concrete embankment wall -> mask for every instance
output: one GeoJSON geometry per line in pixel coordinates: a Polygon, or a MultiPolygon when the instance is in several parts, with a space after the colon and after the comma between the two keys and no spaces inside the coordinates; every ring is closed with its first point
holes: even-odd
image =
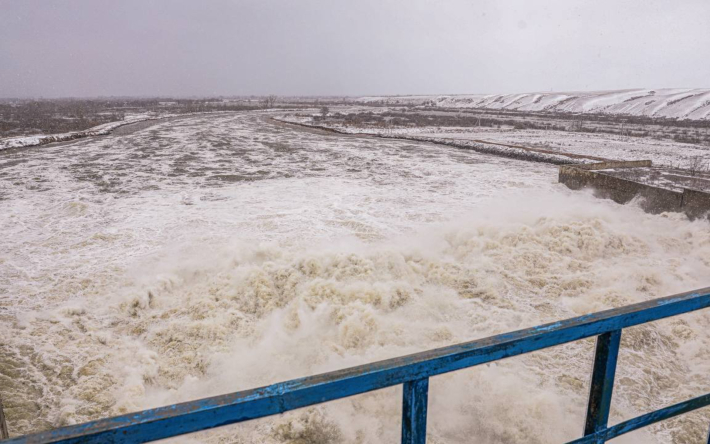
{"type": "Polygon", "coordinates": [[[708,218],[710,218],[710,214],[707,213],[710,211],[710,194],[690,189],[684,189],[683,194],[683,211],[692,218],[696,218],[708,214],[708,218]]]}
{"type": "Polygon", "coordinates": [[[646,167],[652,167],[652,160],[640,160],[638,161],[605,161],[596,163],[581,165],[576,166],[581,169],[590,170],[598,170],[616,168],[623,168],[646,167]]]}
{"type": "Polygon", "coordinates": [[[614,168],[651,167],[651,161],[612,162],[605,162],[596,164],[578,165],[567,165],[559,167],[559,181],[572,189],[593,188],[597,197],[613,199],[617,203],[625,204],[637,197],[642,198],[640,205],[647,212],[656,214],[664,212],[682,212],[693,218],[701,217],[710,211],[710,194],[695,190],[685,189],[681,192],[675,191],[609,175],[599,170],[614,168]]]}

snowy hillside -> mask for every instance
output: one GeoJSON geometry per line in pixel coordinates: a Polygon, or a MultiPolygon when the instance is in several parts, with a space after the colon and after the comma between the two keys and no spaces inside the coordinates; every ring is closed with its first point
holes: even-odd
{"type": "Polygon", "coordinates": [[[673,118],[699,120],[710,119],[710,89],[634,89],[630,90],[586,92],[552,93],[533,93],[498,95],[462,95],[428,96],[364,97],[359,100],[366,103],[381,102],[392,104],[426,104],[450,108],[478,108],[526,111],[539,111],[581,113],[621,114],[626,115],[673,118]]]}

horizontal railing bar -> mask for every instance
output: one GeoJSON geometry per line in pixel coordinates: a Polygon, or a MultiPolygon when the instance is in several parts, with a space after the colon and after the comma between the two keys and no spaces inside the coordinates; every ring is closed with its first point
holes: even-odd
{"type": "Polygon", "coordinates": [[[660,409],[620,423],[591,435],[572,441],[566,444],[580,444],[597,442],[595,440],[603,437],[606,441],[649,425],[669,419],[710,405],[710,394],[706,394],[677,404],[660,409]]]}
{"type": "Polygon", "coordinates": [[[11,439],[8,443],[37,443],[60,442],[64,443],[115,442],[147,442],[272,415],[295,409],[359,394],[535,351],[704,308],[710,306],[710,287],[694,291],[640,303],[459,344],[327,373],[288,381],[267,386],[138,412],[11,439]]]}

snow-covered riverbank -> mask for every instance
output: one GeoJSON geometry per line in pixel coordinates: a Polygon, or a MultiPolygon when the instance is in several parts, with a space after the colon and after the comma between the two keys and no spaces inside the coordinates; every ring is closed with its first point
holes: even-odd
{"type": "Polygon", "coordinates": [[[170,117],[168,116],[158,116],[151,114],[137,114],[127,116],[122,120],[99,125],[85,130],[58,134],[28,136],[0,139],[0,150],[14,148],[18,148],[42,145],[49,143],[62,142],[93,136],[109,134],[113,130],[122,126],[147,120],[151,120],[163,117],[170,117]]]}

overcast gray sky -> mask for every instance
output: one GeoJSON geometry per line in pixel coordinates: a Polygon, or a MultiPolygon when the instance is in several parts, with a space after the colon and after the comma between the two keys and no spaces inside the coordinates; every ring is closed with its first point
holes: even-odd
{"type": "Polygon", "coordinates": [[[143,96],[239,95],[260,94],[299,95],[333,95],[491,93],[617,89],[636,87],[710,87],[710,0],[378,0],[159,0],[0,0],[0,97],[44,97],[124,95],[143,96]]]}

